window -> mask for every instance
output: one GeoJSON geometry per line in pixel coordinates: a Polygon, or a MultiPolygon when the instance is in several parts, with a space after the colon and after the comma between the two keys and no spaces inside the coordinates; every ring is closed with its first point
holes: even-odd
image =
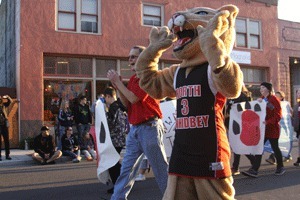
{"type": "Polygon", "coordinates": [[[76,6],[75,1],[77,0],[59,0],[58,7],[58,29],[63,30],[77,31],[76,30],[76,6]]]}
{"type": "Polygon", "coordinates": [[[77,58],[63,57],[59,57],[45,56],[44,59],[44,75],[68,76],[87,77],[91,77],[92,75],[92,59],[90,58],[77,58]]]}
{"type": "Polygon", "coordinates": [[[143,25],[156,26],[162,26],[163,19],[162,18],[163,14],[162,13],[162,6],[152,5],[144,4],[143,7],[143,25]]]}
{"type": "Polygon", "coordinates": [[[58,16],[57,29],[59,30],[79,32],[95,33],[99,33],[99,27],[100,11],[99,7],[100,3],[100,0],[58,0],[58,16]]]}
{"type": "Polygon", "coordinates": [[[53,124],[54,123],[59,111],[61,102],[64,101],[69,101],[71,110],[74,110],[75,105],[78,103],[78,97],[82,96],[82,95],[86,96],[89,101],[91,100],[91,83],[90,81],[80,80],[69,80],[65,81],[53,79],[51,80],[44,80],[44,121],[49,121],[53,124]]]}
{"type": "Polygon", "coordinates": [[[120,60],[120,73],[123,79],[128,79],[128,81],[133,74],[134,76],[134,72],[131,70],[131,66],[129,66],[128,60],[120,60]]]}
{"type": "Polygon", "coordinates": [[[117,71],[117,61],[115,60],[108,60],[96,59],[96,77],[102,77],[106,78],[108,70],[112,69],[116,71],[117,71]]]}
{"type": "Polygon", "coordinates": [[[248,68],[242,67],[241,69],[243,73],[244,78],[244,82],[251,83],[257,83],[261,84],[259,83],[266,81],[266,70],[264,69],[248,68]]]}
{"type": "Polygon", "coordinates": [[[81,31],[84,32],[88,32],[97,33],[98,31],[98,13],[97,0],[82,0],[81,19],[81,31]]]}
{"type": "Polygon", "coordinates": [[[256,49],[261,49],[261,25],[259,21],[252,20],[248,19],[237,19],[236,22],[236,46],[238,47],[242,47],[256,49]]]}
{"type": "Polygon", "coordinates": [[[254,100],[261,96],[260,91],[260,84],[265,81],[266,81],[266,69],[250,68],[242,67],[241,69],[243,73],[244,78],[244,82],[247,87],[252,94],[252,96],[254,100]]]}

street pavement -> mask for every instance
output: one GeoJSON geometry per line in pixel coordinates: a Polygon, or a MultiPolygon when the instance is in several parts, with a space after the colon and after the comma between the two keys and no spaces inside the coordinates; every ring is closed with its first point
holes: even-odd
{"type": "MultiPolygon", "coordinates": [[[[12,149],[11,154],[12,160],[6,160],[2,157],[3,161],[0,161],[0,199],[3,200],[27,200],[35,199],[50,200],[54,199],[58,200],[62,199],[66,200],[87,199],[97,199],[104,200],[110,198],[110,194],[106,194],[106,190],[112,187],[100,183],[96,176],[97,165],[95,161],[89,162],[84,160],[79,163],[72,163],[70,159],[64,158],[58,161],[56,165],[48,165],[44,166],[40,165],[31,159],[32,150],[24,150],[12,149]]],[[[269,154],[264,154],[258,178],[250,178],[242,175],[234,176],[234,184],[236,191],[236,199],[249,200],[259,200],[300,199],[300,167],[292,166],[298,155],[298,146],[295,140],[293,144],[292,154],[293,160],[285,164],[287,171],[283,176],[274,176],[276,166],[266,163],[265,160],[269,154]]],[[[146,175],[148,180],[141,182],[136,182],[129,196],[129,200],[157,200],[162,198],[153,176],[152,171],[146,175]]],[[[241,163],[240,167],[241,171],[249,169],[249,162],[245,156],[241,156],[241,163]]]]}

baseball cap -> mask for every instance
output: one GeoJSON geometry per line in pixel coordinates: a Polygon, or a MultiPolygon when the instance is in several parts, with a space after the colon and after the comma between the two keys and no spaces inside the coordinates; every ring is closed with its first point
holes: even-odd
{"type": "Polygon", "coordinates": [[[48,126],[43,126],[41,129],[41,131],[50,130],[48,126]]]}

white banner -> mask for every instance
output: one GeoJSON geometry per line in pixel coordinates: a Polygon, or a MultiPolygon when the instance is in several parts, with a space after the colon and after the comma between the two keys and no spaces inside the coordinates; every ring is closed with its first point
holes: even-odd
{"type": "Polygon", "coordinates": [[[264,122],[266,114],[266,102],[250,101],[252,102],[247,102],[232,104],[230,112],[229,133],[229,141],[232,149],[234,153],[239,154],[246,154],[259,155],[263,153],[264,144],[265,126],[264,122]]]}
{"type": "Polygon", "coordinates": [[[163,139],[165,150],[167,157],[170,157],[171,155],[175,133],[176,119],[176,100],[173,100],[169,101],[163,102],[160,104],[163,116],[162,120],[164,125],[165,131],[165,133],[163,139]]]}
{"type": "Polygon", "coordinates": [[[106,184],[111,181],[108,169],[112,167],[120,160],[120,156],[118,153],[115,149],[112,143],[108,126],[105,112],[104,108],[104,104],[99,100],[96,102],[95,123],[95,132],[98,157],[97,162],[98,160],[97,176],[100,182],[106,184]]]}

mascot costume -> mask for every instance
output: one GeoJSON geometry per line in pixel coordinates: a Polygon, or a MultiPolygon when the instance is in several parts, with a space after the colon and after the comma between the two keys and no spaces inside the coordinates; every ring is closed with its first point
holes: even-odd
{"type": "Polygon", "coordinates": [[[140,79],[140,85],[148,94],[157,99],[162,99],[166,97],[177,98],[177,112],[175,138],[169,168],[168,185],[163,198],[164,200],[201,199],[234,199],[235,192],[230,167],[230,149],[226,133],[222,111],[227,98],[234,98],[240,95],[243,79],[243,75],[238,64],[231,59],[230,55],[235,39],[235,20],[239,9],[233,5],[226,5],[216,10],[208,8],[199,7],[183,11],[176,12],[168,22],[168,27],[157,28],[153,27],[150,33],[150,44],[140,55],[135,66],[137,74],[140,79]],[[158,63],[162,53],[173,45],[173,54],[182,61],[179,65],[175,65],[158,71],[158,63]]]}

